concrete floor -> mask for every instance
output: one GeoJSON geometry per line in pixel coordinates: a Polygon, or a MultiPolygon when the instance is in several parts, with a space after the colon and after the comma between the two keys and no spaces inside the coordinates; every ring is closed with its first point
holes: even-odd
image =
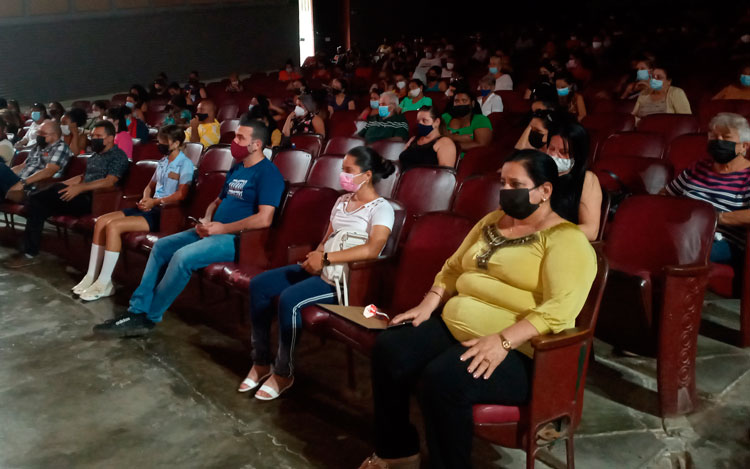
{"type": "MultiPolygon", "coordinates": [[[[297,381],[286,397],[265,404],[234,391],[250,365],[245,344],[216,330],[194,315],[168,313],[165,320],[148,339],[100,340],[91,337],[91,326],[124,310],[129,291],[92,304],[82,304],[67,293],[81,276],[57,258],[43,254],[43,263],[17,272],[0,269],[0,468],[145,468],[168,467],[197,468],[355,468],[371,452],[370,431],[371,414],[368,361],[360,356],[356,359],[358,383],[355,391],[346,387],[344,348],[334,342],[323,344],[311,335],[303,336],[297,381]]],[[[576,436],[576,462],[578,468],[750,468],[750,352],[701,335],[699,342],[698,387],[703,400],[699,410],[689,417],[665,421],[655,416],[655,363],[650,359],[617,357],[606,344],[597,343],[597,360],[587,380],[583,422],[576,436]]],[[[524,468],[525,455],[477,441],[474,453],[477,467],[524,468]]],[[[703,315],[715,324],[736,327],[738,302],[713,298],[708,301],[703,315]]],[[[560,443],[551,452],[562,459],[564,448],[560,443]]],[[[0,259],[11,254],[11,250],[0,247],[0,259]]]]}

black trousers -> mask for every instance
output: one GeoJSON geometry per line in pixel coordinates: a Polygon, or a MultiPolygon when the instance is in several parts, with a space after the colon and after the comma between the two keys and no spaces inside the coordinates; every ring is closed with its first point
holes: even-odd
{"type": "Polygon", "coordinates": [[[512,350],[487,381],[482,377],[475,379],[467,370],[470,361],[462,362],[459,358],[467,349],[452,336],[441,318],[434,317],[417,327],[406,326],[381,332],[376,342],[372,359],[372,374],[375,420],[375,452],[381,458],[399,458],[419,453],[419,439],[415,428],[409,420],[410,389],[416,384],[425,424],[432,468],[470,468],[473,433],[472,405],[482,403],[512,405],[524,404],[529,400],[532,360],[518,351],[512,350]]]}
{"type": "Polygon", "coordinates": [[[24,240],[24,252],[29,255],[36,256],[39,252],[44,223],[47,218],[53,215],[66,215],[81,216],[91,212],[92,204],[91,192],[87,192],[79,195],[69,201],[63,201],[58,192],[66,186],[60,182],[47,188],[29,195],[27,203],[28,211],[24,240]]]}
{"type": "Polygon", "coordinates": [[[0,159],[0,202],[4,199],[9,189],[19,182],[20,180],[19,176],[17,175],[0,159]]]}

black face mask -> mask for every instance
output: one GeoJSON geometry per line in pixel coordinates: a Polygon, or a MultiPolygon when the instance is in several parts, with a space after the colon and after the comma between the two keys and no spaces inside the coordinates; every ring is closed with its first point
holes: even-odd
{"type": "Polygon", "coordinates": [[[36,144],[38,148],[43,149],[47,146],[46,137],[44,136],[37,136],[36,139],[36,144]]]}
{"type": "Polygon", "coordinates": [[[157,147],[159,152],[163,155],[169,155],[171,151],[168,144],[157,143],[157,147]]]}
{"type": "Polygon", "coordinates": [[[534,204],[530,203],[529,195],[530,189],[523,188],[517,189],[503,189],[499,191],[499,199],[501,208],[506,214],[515,219],[520,220],[527,218],[539,208],[539,204],[534,204]]]}
{"type": "Polygon", "coordinates": [[[550,83],[551,81],[550,75],[544,74],[540,74],[538,77],[537,81],[540,83],[550,83]]]}
{"type": "Polygon", "coordinates": [[[541,148],[545,145],[544,138],[544,134],[540,132],[535,130],[531,130],[528,137],[528,141],[531,146],[537,149],[541,148]]]}
{"type": "Polygon", "coordinates": [[[207,120],[208,114],[206,113],[196,113],[195,115],[199,121],[204,121],[206,118],[207,120]]]}
{"type": "Polygon", "coordinates": [[[457,105],[459,106],[454,106],[450,114],[454,117],[463,117],[467,115],[471,112],[471,106],[469,105],[457,105]]]}
{"type": "Polygon", "coordinates": [[[709,140],[707,147],[707,151],[718,164],[726,164],[733,160],[737,155],[735,150],[736,146],[736,142],[714,139],[716,140],[709,140]]]}
{"type": "Polygon", "coordinates": [[[101,153],[104,149],[105,148],[104,139],[98,138],[95,138],[91,139],[91,148],[93,152],[97,153],[101,153]]]}

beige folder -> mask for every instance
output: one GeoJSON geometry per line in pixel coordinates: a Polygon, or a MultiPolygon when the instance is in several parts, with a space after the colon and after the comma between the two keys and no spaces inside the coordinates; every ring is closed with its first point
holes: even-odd
{"type": "Polygon", "coordinates": [[[370,318],[365,318],[363,314],[364,308],[363,306],[346,306],[330,304],[316,304],[321,308],[333,313],[359,325],[368,329],[375,330],[382,330],[387,328],[389,322],[378,316],[370,318]]]}

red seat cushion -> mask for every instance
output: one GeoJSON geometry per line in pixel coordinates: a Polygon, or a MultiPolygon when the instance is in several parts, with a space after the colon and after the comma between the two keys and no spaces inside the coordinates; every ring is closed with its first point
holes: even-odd
{"type": "Polygon", "coordinates": [[[14,215],[24,215],[26,212],[26,207],[24,204],[20,204],[11,202],[4,203],[0,204],[0,212],[2,212],[14,215]]]}
{"type": "Polygon", "coordinates": [[[497,424],[519,422],[521,415],[521,409],[516,406],[493,405],[483,404],[473,406],[473,416],[474,424],[497,424]]]}
{"type": "Polygon", "coordinates": [[[79,217],[73,226],[73,229],[79,232],[89,233],[93,232],[97,217],[93,215],[86,215],[79,217]]]}
{"type": "Polygon", "coordinates": [[[144,231],[139,232],[133,232],[125,233],[122,238],[123,244],[129,249],[134,250],[138,250],[141,246],[149,233],[144,231]]]}
{"type": "Polygon", "coordinates": [[[222,262],[211,264],[203,269],[203,275],[207,280],[228,282],[231,274],[232,273],[239,268],[238,264],[234,262],[222,262]]]}
{"type": "Polygon", "coordinates": [[[78,221],[78,217],[67,215],[60,215],[56,216],[49,217],[47,221],[55,226],[59,226],[63,227],[70,228],[78,221]]]}
{"type": "Polygon", "coordinates": [[[234,288],[243,291],[248,291],[250,281],[256,276],[265,271],[264,268],[257,266],[243,266],[227,273],[230,275],[226,281],[234,288]]]}
{"type": "Polygon", "coordinates": [[[733,295],[733,284],[735,273],[733,269],[730,265],[714,263],[710,263],[709,280],[709,288],[714,292],[722,296],[731,298],[733,295]]]}

